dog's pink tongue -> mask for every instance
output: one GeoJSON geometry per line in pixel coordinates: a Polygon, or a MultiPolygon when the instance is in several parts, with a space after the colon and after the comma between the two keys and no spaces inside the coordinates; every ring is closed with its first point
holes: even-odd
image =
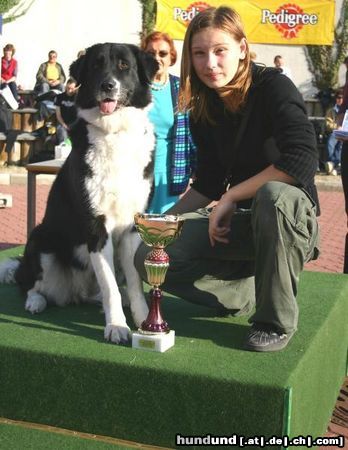
{"type": "Polygon", "coordinates": [[[109,114],[113,113],[116,108],[117,104],[117,101],[108,99],[101,102],[100,103],[100,110],[102,114],[109,114]]]}

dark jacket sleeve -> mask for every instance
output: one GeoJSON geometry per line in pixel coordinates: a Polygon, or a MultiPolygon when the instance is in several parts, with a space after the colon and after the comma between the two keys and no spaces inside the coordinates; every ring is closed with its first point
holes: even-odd
{"type": "Polygon", "coordinates": [[[42,63],[39,67],[38,72],[37,70],[36,78],[37,82],[43,83],[48,81],[46,77],[46,68],[47,64],[46,63],[42,63]]]}
{"type": "Polygon", "coordinates": [[[278,160],[274,163],[275,167],[291,176],[297,181],[300,186],[306,186],[312,182],[318,165],[318,155],[314,130],[312,125],[308,119],[306,109],[301,95],[293,83],[286,76],[278,75],[267,81],[265,88],[266,95],[265,108],[269,115],[269,122],[272,128],[272,134],[280,153],[278,160]]]}

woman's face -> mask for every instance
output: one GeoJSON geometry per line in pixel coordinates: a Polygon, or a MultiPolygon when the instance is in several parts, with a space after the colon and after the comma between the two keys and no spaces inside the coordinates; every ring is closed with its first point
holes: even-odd
{"type": "Polygon", "coordinates": [[[210,88],[216,89],[224,86],[232,80],[236,73],[239,65],[239,61],[245,57],[246,47],[246,42],[244,38],[238,43],[230,34],[216,28],[209,27],[203,29],[195,34],[192,39],[191,48],[191,57],[193,66],[198,77],[204,84],[210,88]]]}
{"type": "Polygon", "coordinates": [[[12,50],[5,50],[4,53],[4,57],[9,60],[10,59],[12,58],[12,50]]]}
{"type": "Polygon", "coordinates": [[[163,40],[156,40],[154,41],[150,41],[147,46],[145,50],[148,53],[154,56],[159,65],[159,69],[156,75],[159,77],[167,74],[168,70],[171,65],[171,61],[170,48],[169,44],[163,40]]]}

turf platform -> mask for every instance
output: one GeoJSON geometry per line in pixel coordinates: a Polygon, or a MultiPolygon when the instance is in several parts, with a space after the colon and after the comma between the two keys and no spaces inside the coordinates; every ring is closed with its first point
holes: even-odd
{"type": "MultiPolygon", "coordinates": [[[[300,318],[299,329],[288,348],[278,353],[259,354],[243,351],[242,346],[248,330],[247,318],[215,317],[210,310],[167,296],[163,302],[164,315],[176,333],[176,346],[163,354],[136,350],[128,346],[116,346],[103,341],[104,318],[98,307],[93,305],[49,308],[40,315],[32,316],[24,311],[23,302],[15,286],[0,285],[0,417],[31,422],[153,445],[174,448],[176,434],[183,436],[262,436],[323,436],[325,431],[347,368],[348,324],[348,279],[345,275],[304,272],[301,277],[299,289],[300,318]]],[[[1,252],[0,258],[8,255],[11,251],[1,252]]],[[[275,450],[281,446],[264,446],[275,450]]]]}

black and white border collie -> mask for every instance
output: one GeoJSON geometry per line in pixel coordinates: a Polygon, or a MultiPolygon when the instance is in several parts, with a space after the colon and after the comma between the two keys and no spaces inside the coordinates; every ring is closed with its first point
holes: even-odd
{"type": "Polygon", "coordinates": [[[106,323],[104,338],[115,343],[128,341],[130,331],[122,308],[121,295],[115,278],[114,259],[118,259],[126,279],[128,297],[135,325],[139,326],[146,317],[148,309],[143,293],[141,281],[133,264],[133,258],[140,239],[132,230],[135,213],[144,211],[148,203],[152,182],[154,138],[153,128],[147,117],[147,107],[151,104],[150,82],[158,68],[157,62],[134,45],[107,43],[94,45],[86,50],[86,54],[71,64],[70,75],[80,84],[76,100],[78,120],[71,130],[72,151],[57,176],[50,191],[43,221],[32,232],[26,245],[23,259],[7,261],[0,268],[0,282],[16,281],[26,294],[25,309],[32,313],[40,313],[51,303],[61,306],[71,303],[102,301],[106,323]]]}

